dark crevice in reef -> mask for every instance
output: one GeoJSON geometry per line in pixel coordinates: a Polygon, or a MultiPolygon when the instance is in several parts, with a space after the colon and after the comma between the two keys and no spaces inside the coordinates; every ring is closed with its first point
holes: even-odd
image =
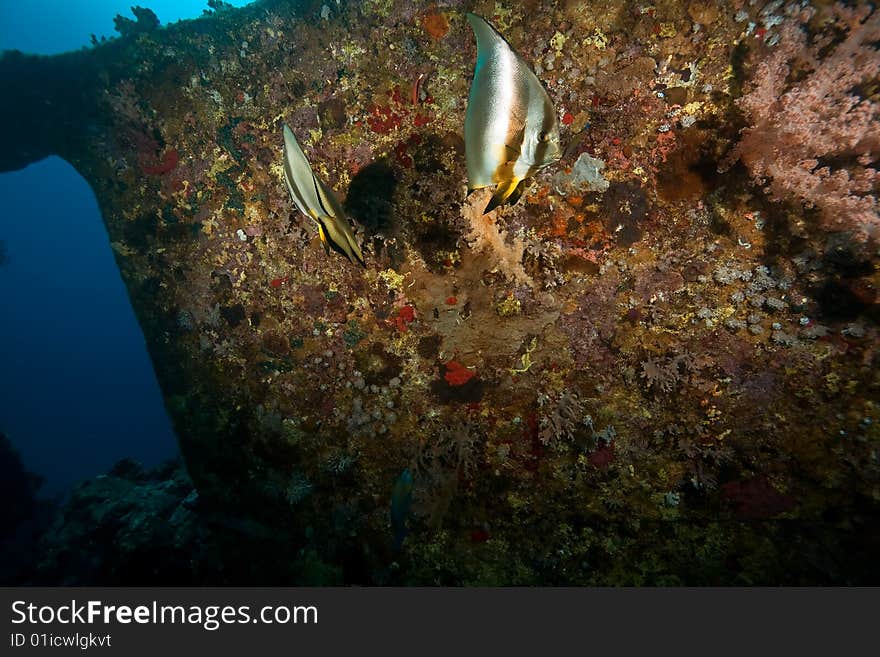
{"type": "Polygon", "coordinates": [[[395,232],[393,203],[397,180],[394,170],[384,161],[376,161],[363,168],[352,178],[345,204],[346,211],[358,220],[365,228],[369,237],[377,233],[388,234],[395,232]]]}

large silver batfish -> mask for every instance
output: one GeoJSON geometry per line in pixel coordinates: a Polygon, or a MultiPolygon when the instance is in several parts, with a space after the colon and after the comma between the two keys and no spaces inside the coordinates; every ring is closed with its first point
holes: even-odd
{"type": "Polygon", "coordinates": [[[469,190],[497,186],[484,214],[505,203],[514,204],[522,194],[524,180],[538,170],[560,159],[561,152],[556,114],[549,97],[541,83],[523,59],[515,52],[498,32],[481,17],[468,13],[467,18],[474,31],[477,44],[477,57],[474,78],[471,86],[465,122],[465,140],[469,190]]]}
{"type": "Polygon", "coordinates": [[[293,201],[301,212],[312,219],[317,223],[320,238],[328,254],[331,247],[345,256],[352,262],[356,261],[364,265],[364,258],[343,210],[333,191],[316,177],[303,151],[290,128],[285,123],[283,127],[284,143],[283,167],[286,182],[293,201]]]}

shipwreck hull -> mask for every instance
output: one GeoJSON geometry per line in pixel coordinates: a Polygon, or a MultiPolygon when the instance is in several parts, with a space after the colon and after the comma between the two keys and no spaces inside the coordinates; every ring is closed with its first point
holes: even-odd
{"type": "Polygon", "coordinates": [[[483,218],[484,197],[466,194],[462,126],[475,49],[460,6],[411,9],[409,2],[332,3],[322,19],[320,5],[264,2],[163,28],[139,29],[88,50],[44,59],[9,53],[0,61],[0,77],[22,89],[16,103],[4,103],[2,170],[15,169],[55,152],[73,164],[96,193],[114,252],[140,324],[203,512],[241,530],[242,540],[289,546],[291,559],[306,551],[340,570],[348,583],[799,583],[876,581],[877,514],[880,497],[876,420],[876,265],[861,243],[813,229],[808,210],[768,202],[737,168],[722,178],[717,166],[737,134],[733,101],[741,86],[742,28],[730,6],[712,6],[711,38],[693,39],[693,16],[679,3],[660,3],[649,16],[607,2],[590,14],[574,3],[466,7],[489,17],[538,71],[561,115],[566,155],[559,167],[538,175],[516,206],[483,218]],[[364,246],[366,269],[322,250],[312,223],[296,212],[281,177],[281,126],[293,128],[319,175],[342,196],[364,246]],[[390,520],[394,483],[407,468],[415,479],[403,529],[390,520]],[[582,152],[604,160],[605,169],[587,185],[571,171],[582,152]]]}

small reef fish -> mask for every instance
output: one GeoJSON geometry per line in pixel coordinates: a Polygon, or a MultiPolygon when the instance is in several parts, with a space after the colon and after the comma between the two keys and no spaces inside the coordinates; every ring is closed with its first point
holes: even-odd
{"type": "Polygon", "coordinates": [[[468,13],[467,18],[475,34],[477,46],[477,59],[465,119],[465,141],[469,191],[486,187],[497,186],[484,214],[503,204],[514,204],[522,194],[524,180],[538,170],[559,160],[561,156],[559,129],[555,110],[546,91],[531,69],[490,24],[476,14],[468,13]]]}
{"type": "Polygon", "coordinates": [[[301,212],[315,221],[318,225],[319,235],[326,252],[332,248],[348,258],[352,263],[356,261],[365,266],[364,258],[343,210],[333,191],[316,177],[303,151],[290,128],[285,123],[283,127],[284,143],[283,166],[285,179],[293,201],[301,212]]]}
{"type": "Polygon", "coordinates": [[[410,469],[404,469],[395,482],[392,490],[390,514],[393,536],[393,548],[395,552],[399,551],[408,531],[406,525],[412,501],[413,477],[410,469]]]}

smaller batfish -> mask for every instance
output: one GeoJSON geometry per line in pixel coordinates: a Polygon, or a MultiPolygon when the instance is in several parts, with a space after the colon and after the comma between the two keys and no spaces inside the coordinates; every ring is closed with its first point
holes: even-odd
{"type": "Polygon", "coordinates": [[[501,205],[515,203],[522,194],[524,180],[540,169],[561,159],[561,152],[556,114],[550,99],[541,83],[526,63],[494,28],[481,17],[468,13],[467,18],[475,34],[477,46],[477,60],[465,118],[465,140],[469,190],[495,186],[495,191],[484,212],[488,212],[501,205]]]}
{"type": "Polygon", "coordinates": [[[286,182],[293,201],[301,212],[314,220],[318,224],[319,235],[327,253],[331,247],[352,261],[365,265],[362,253],[342,208],[333,191],[316,177],[303,151],[290,128],[285,124],[283,128],[284,140],[283,168],[286,182]]]}

